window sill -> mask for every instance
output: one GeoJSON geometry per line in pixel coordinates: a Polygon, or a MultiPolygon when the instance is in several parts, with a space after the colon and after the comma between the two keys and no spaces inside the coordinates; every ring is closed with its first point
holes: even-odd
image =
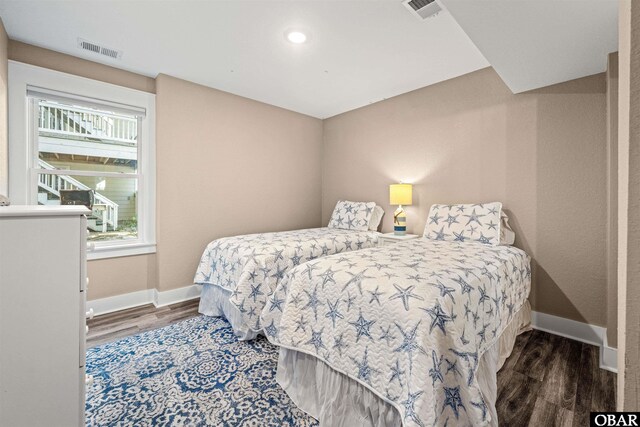
{"type": "Polygon", "coordinates": [[[156,251],[156,243],[141,243],[121,244],[117,244],[97,246],[87,243],[87,260],[94,260],[112,258],[131,256],[155,253],[156,251]]]}

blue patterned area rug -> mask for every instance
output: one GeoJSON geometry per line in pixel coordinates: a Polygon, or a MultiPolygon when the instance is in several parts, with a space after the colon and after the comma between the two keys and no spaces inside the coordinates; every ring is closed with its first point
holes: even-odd
{"type": "Polygon", "coordinates": [[[278,355],[277,348],[262,337],[249,342],[238,341],[228,323],[223,319],[200,316],[161,329],[155,330],[90,349],[87,353],[87,373],[94,376],[94,383],[87,389],[86,417],[88,426],[317,426],[316,421],[297,408],[275,381],[275,373],[278,355]]]}

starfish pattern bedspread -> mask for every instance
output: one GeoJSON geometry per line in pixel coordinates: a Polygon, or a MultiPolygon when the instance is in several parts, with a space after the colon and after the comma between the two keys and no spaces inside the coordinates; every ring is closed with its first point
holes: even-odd
{"type": "MultiPolygon", "coordinates": [[[[268,298],[272,296],[273,292],[288,270],[305,262],[333,254],[372,247],[377,244],[379,233],[372,231],[358,231],[328,228],[316,228],[281,232],[263,233],[228,237],[215,240],[205,248],[194,279],[195,284],[207,284],[219,286],[231,292],[230,301],[240,312],[243,322],[254,331],[261,331],[260,314],[268,298]]],[[[274,300],[276,306],[282,303],[274,300]]]]}
{"type": "Polygon", "coordinates": [[[531,278],[530,257],[520,249],[507,246],[435,241],[422,238],[389,246],[327,257],[295,268],[281,281],[262,312],[264,330],[269,340],[284,347],[314,355],[332,367],[365,385],[400,411],[405,426],[486,425],[490,416],[475,378],[480,357],[498,338],[529,295],[531,278]]]}

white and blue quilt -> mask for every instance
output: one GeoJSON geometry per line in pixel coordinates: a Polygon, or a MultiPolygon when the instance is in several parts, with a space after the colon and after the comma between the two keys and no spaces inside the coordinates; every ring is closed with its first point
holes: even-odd
{"type": "Polygon", "coordinates": [[[316,356],[334,369],[365,385],[399,410],[405,426],[486,425],[489,421],[489,411],[475,378],[480,357],[498,338],[529,296],[531,278],[530,257],[515,247],[428,240],[422,238],[390,246],[325,257],[295,268],[281,281],[262,312],[264,330],[270,341],[281,346],[316,356]]]}
{"type": "Polygon", "coordinates": [[[213,240],[205,249],[198,267],[194,280],[196,284],[218,286],[230,292],[229,302],[238,309],[244,324],[250,329],[257,332],[261,330],[260,314],[266,302],[272,295],[276,287],[291,268],[312,260],[329,255],[376,246],[379,233],[371,231],[360,231],[326,228],[316,228],[290,231],[235,236],[213,240]]]}

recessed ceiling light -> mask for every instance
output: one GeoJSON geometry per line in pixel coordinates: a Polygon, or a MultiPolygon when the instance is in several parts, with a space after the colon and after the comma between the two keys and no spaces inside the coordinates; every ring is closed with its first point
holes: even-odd
{"type": "Polygon", "coordinates": [[[301,44],[306,42],[307,40],[307,35],[304,33],[300,31],[296,30],[291,30],[286,32],[286,37],[289,42],[296,44],[301,44]]]}

